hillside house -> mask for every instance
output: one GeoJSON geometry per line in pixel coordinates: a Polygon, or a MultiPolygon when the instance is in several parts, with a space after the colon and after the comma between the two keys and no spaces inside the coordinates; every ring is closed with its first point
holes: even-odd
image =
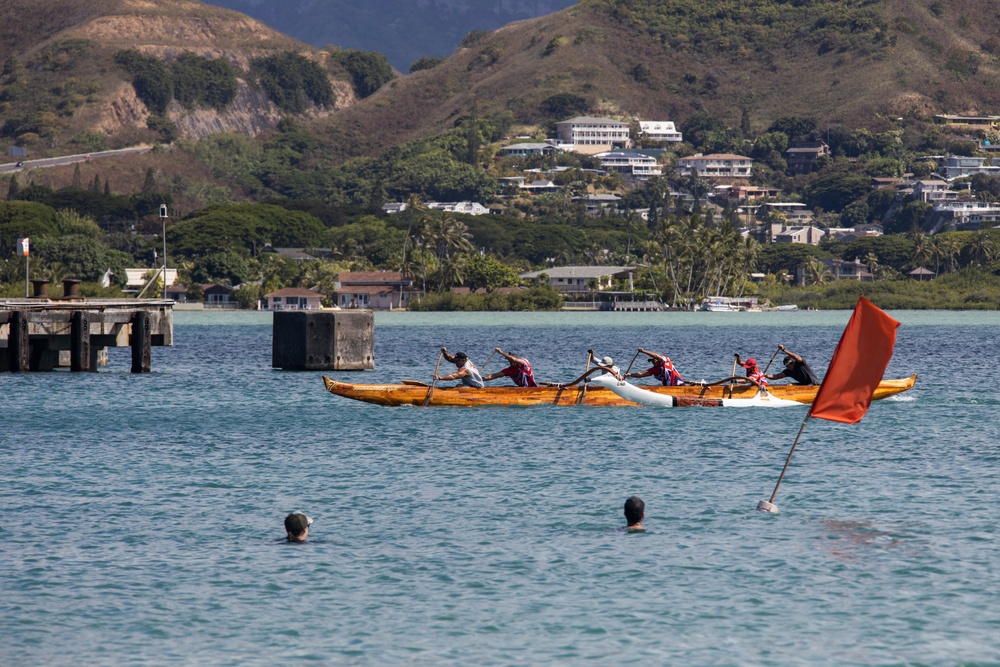
{"type": "MultiPolygon", "coordinates": [[[[959,193],[950,189],[948,185],[945,181],[937,180],[920,180],[913,183],[911,194],[913,198],[919,201],[929,203],[941,202],[958,199],[959,193]]],[[[906,191],[904,188],[899,193],[905,195],[906,191]]]]}
{"type": "Polygon", "coordinates": [[[609,172],[616,172],[631,176],[639,180],[645,180],[652,176],[662,176],[662,169],[656,158],[639,152],[622,150],[599,153],[596,157],[601,158],[601,167],[609,172]]]}
{"type": "Polygon", "coordinates": [[[521,190],[526,191],[530,194],[538,194],[548,192],[557,192],[561,190],[561,187],[550,180],[536,180],[529,183],[524,183],[520,186],[521,190]]]}
{"type": "Polygon", "coordinates": [[[821,239],[826,235],[825,231],[817,227],[811,226],[784,226],[774,223],[771,229],[771,237],[774,243],[801,243],[813,245],[818,245],[821,239]]]}
{"type": "Polygon", "coordinates": [[[263,306],[264,310],[278,311],[299,310],[315,310],[321,308],[321,295],[308,289],[300,288],[284,288],[264,295],[264,301],[263,306]]]}
{"type": "Polygon", "coordinates": [[[595,285],[597,290],[604,290],[612,288],[614,279],[627,279],[635,274],[635,267],[597,266],[568,266],[564,267],[554,267],[544,270],[528,272],[520,274],[520,278],[537,282],[544,278],[557,291],[568,294],[582,294],[592,292],[591,285],[595,285]]]}
{"type": "MultiPolygon", "coordinates": [[[[820,260],[829,271],[835,280],[856,280],[866,282],[872,282],[874,277],[860,260],[849,261],[836,259],[822,259],[820,260]]],[[[804,265],[800,265],[794,269],[794,278],[796,283],[800,285],[805,285],[806,279],[806,271],[804,265]]]]}
{"type": "Polygon", "coordinates": [[[993,202],[985,202],[974,200],[956,200],[936,203],[932,208],[930,219],[935,222],[933,231],[976,231],[983,228],[989,228],[1000,224],[1000,204],[993,202]]]}
{"type": "Polygon", "coordinates": [[[334,295],[336,305],[342,308],[370,308],[380,310],[387,310],[395,308],[406,308],[412,296],[419,292],[413,288],[411,277],[394,271],[381,271],[377,272],[343,272],[338,275],[334,295]]]}
{"type": "Polygon", "coordinates": [[[786,223],[790,223],[794,225],[806,225],[812,222],[814,215],[807,205],[799,202],[768,202],[759,208],[759,214],[766,220],[771,213],[778,212],[784,216],[786,223]]]}
{"type": "Polygon", "coordinates": [[[465,201],[459,202],[426,202],[426,208],[430,210],[436,210],[477,216],[480,215],[486,215],[490,213],[488,208],[477,202],[465,201]]]}
{"type": "Polygon", "coordinates": [[[644,138],[652,141],[668,143],[679,143],[683,141],[683,137],[682,133],[676,130],[674,121],[639,121],[639,125],[644,138]]]}
{"type": "Polygon", "coordinates": [[[935,122],[948,125],[964,125],[988,129],[993,128],[1000,127],[1000,116],[969,116],[946,114],[938,114],[933,117],[935,122]]]}
{"type": "Polygon", "coordinates": [[[603,212],[616,210],[621,200],[620,196],[613,194],[605,194],[590,194],[583,196],[573,197],[572,201],[579,202],[583,204],[587,213],[593,215],[597,215],[603,212]]]}
{"type": "Polygon", "coordinates": [[[627,147],[630,143],[630,132],[628,123],[608,118],[582,116],[556,123],[556,131],[560,141],[578,146],[598,146],[627,147]]]}
{"type": "Polygon", "coordinates": [[[817,141],[797,144],[786,150],[787,162],[789,172],[793,174],[805,174],[810,172],[813,166],[819,158],[831,155],[830,148],[825,142],[817,141]]]}
{"type": "Polygon", "coordinates": [[[406,210],[409,205],[405,202],[388,202],[382,205],[382,211],[385,213],[390,215],[400,213],[406,210]]]}
{"type": "Polygon", "coordinates": [[[752,203],[767,199],[771,199],[777,197],[781,191],[781,189],[746,185],[734,185],[732,186],[722,186],[726,188],[720,191],[722,198],[727,199],[731,202],[752,203]]]}
{"type": "Polygon", "coordinates": [[[502,147],[499,151],[500,157],[525,157],[535,155],[548,155],[560,152],[563,152],[554,145],[546,143],[518,143],[502,147]]]}
{"type": "Polygon", "coordinates": [[[750,157],[728,154],[716,154],[704,155],[700,153],[690,157],[686,157],[678,159],[678,170],[683,176],[693,173],[705,178],[750,178],[753,161],[750,157]]]}
{"type": "Polygon", "coordinates": [[[977,174],[994,175],[1000,175],[1000,167],[996,158],[990,159],[990,163],[986,165],[987,157],[950,156],[946,158],[944,165],[939,170],[940,174],[948,183],[958,178],[972,176],[977,174]]]}

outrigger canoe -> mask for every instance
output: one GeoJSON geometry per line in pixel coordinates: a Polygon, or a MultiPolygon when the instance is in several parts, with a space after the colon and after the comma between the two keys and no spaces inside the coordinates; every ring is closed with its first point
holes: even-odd
{"type": "MultiPolygon", "coordinates": [[[[509,386],[487,387],[482,389],[438,385],[434,387],[419,382],[407,381],[402,384],[354,384],[334,381],[324,375],[323,380],[328,391],[339,396],[384,406],[423,405],[438,407],[515,406],[553,405],[634,406],[638,404],[620,396],[609,388],[588,384],[542,386],[529,388],[509,386]]],[[[677,398],[675,405],[707,405],[706,400],[723,399],[754,399],[758,393],[758,388],[752,384],[734,382],[727,384],[690,384],[679,386],[642,386],[640,390],[677,398]]],[[[819,389],[819,385],[775,384],[768,387],[768,393],[771,397],[811,405],[819,389]]],[[[878,400],[907,391],[914,386],[917,374],[907,378],[884,380],[876,388],[873,398],[878,400]]]]}

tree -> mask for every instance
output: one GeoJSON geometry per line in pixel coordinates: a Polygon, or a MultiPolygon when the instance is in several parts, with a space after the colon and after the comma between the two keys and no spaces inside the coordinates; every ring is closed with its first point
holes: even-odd
{"type": "Polygon", "coordinates": [[[818,177],[803,191],[804,201],[811,207],[817,207],[830,212],[839,212],[847,205],[867,195],[870,188],[869,179],[859,174],[841,171],[835,171],[818,177]]]}
{"type": "Polygon", "coordinates": [[[791,140],[796,141],[800,141],[807,138],[816,128],[816,123],[815,119],[803,117],[787,116],[776,119],[767,130],[767,132],[779,132],[784,134],[791,140]]]}
{"type": "Polygon", "coordinates": [[[382,53],[349,49],[331,52],[333,59],[348,72],[352,79],[355,91],[360,98],[365,98],[371,95],[384,85],[396,77],[386,56],[382,53]]]}
{"type": "Polygon", "coordinates": [[[484,288],[489,292],[499,287],[517,286],[521,281],[516,270],[502,262],[492,255],[471,253],[466,261],[465,269],[464,284],[473,290],[484,288]]]}
{"type": "Polygon", "coordinates": [[[996,255],[996,246],[989,231],[985,230],[981,230],[975,234],[970,238],[969,243],[965,246],[964,251],[969,258],[970,262],[980,267],[984,267],[990,263],[996,255]]]}
{"type": "Polygon", "coordinates": [[[78,190],[82,189],[82,175],[80,165],[79,163],[76,163],[73,174],[72,178],[71,189],[78,190]]]}
{"type": "Polygon", "coordinates": [[[810,257],[806,262],[804,266],[806,277],[806,281],[811,284],[818,285],[823,285],[832,280],[833,274],[826,264],[816,257],[810,257]]]}

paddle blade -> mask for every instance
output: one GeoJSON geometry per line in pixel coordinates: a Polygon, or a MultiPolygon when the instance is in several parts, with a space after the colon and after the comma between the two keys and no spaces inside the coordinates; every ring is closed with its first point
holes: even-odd
{"type": "Polygon", "coordinates": [[[875,390],[881,381],[892,355],[899,323],[866,299],[860,297],[849,322],[835,351],[824,379],[808,416],[846,423],[855,423],[861,420],[869,408],[875,390]]]}

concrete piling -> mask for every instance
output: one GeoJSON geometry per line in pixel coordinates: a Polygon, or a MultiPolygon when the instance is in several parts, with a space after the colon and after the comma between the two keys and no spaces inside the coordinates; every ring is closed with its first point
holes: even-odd
{"type": "Polygon", "coordinates": [[[276,311],[273,316],[272,343],[272,367],[293,370],[362,370],[374,368],[374,313],[369,310],[352,310],[348,311],[276,311]]]}

